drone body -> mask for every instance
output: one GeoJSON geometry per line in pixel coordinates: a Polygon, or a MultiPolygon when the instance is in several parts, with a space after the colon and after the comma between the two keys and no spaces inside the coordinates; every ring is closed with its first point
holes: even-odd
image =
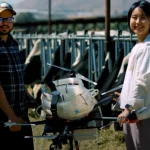
{"type": "Polygon", "coordinates": [[[41,99],[42,101],[42,108],[46,114],[51,115],[52,115],[51,106],[52,103],[56,103],[57,106],[55,107],[57,114],[60,118],[72,120],[79,119],[84,117],[90,113],[93,110],[94,106],[97,102],[97,101],[95,98],[96,95],[98,95],[98,90],[96,89],[90,89],[90,90],[84,87],[84,86],[81,79],[75,78],[66,78],[68,79],[63,79],[55,81],[52,82],[55,84],[55,85],[57,93],[58,98],[55,98],[55,101],[54,98],[57,95],[52,93],[54,93],[54,91],[50,92],[50,90],[46,84],[45,84],[41,87],[42,93],[41,99]]]}

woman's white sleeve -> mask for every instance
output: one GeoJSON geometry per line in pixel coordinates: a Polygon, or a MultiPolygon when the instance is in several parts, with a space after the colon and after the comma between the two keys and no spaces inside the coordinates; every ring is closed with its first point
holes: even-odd
{"type": "MultiPolygon", "coordinates": [[[[148,47],[144,49],[142,55],[143,55],[139,61],[137,63],[141,64],[137,66],[141,66],[139,67],[137,75],[135,81],[134,85],[132,87],[133,89],[129,99],[130,99],[130,101],[129,103],[136,109],[134,110],[139,110],[147,106],[150,106],[150,47],[148,47]]],[[[137,112],[137,116],[139,120],[146,119],[150,117],[150,108],[146,110],[139,114],[137,112]]]]}

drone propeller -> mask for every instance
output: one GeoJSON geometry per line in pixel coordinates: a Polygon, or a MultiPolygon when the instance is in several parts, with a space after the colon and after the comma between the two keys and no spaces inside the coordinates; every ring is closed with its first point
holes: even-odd
{"type": "Polygon", "coordinates": [[[70,72],[72,71],[76,73],[76,77],[91,83],[95,85],[97,85],[97,83],[92,81],[80,74],[73,70],[66,68],[54,65],[48,63],[46,64],[60,69],[67,71],[71,71],[70,72]]]}
{"type": "Polygon", "coordinates": [[[10,126],[35,126],[37,124],[31,123],[24,123],[10,122],[4,122],[4,126],[7,126],[5,127],[10,126]]]}
{"type": "Polygon", "coordinates": [[[54,134],[56,135],[48,135],[36,136],[26,136],[23,138],[42,138],[51,139],[51,140],[56,138],[58,135],[54,134]]]}
{"type": "Polygon", "coordinates": [[[43,124],[47,123],[46,122],[46,120],[40,120],[42,121],[37,121],[29,123],[25,123],[11,122],[1,122],[3,123],[5,127],[14,126],[33,126],[43,124]]]}

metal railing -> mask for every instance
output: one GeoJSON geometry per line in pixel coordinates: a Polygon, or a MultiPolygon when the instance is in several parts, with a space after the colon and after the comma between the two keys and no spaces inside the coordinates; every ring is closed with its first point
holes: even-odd
{"type": "MultiPolygon", "coordinates": [[[[49,63],[53,64],[53,57],[58,49],[60,50],[60,64],[63,65],[63,62],[66,54],[69,52],[71,53],[71,62],[67,62],[73,67],[77,64],[77,62],[83,59],[86,53],[88,53],[88,59],[87,63],[88,67],[88,76],[87,76],[90,80],[97,81],[101,73],[103,67],[106,60],[106,54],[104,51],[105,36],[101,35],[91,34],[92,35],[84,34],[79,35],[77,34],[56,34],[54,33],[49,35],[47,34],[13,34],[14,38],[18,41],[20,50],[25,48],[26,54],[26,58],[31,51],[34,45],[35,41],[40,40],[40,54],[42,63],[41,74],[43,78],[47,73],[50,68],[51,67],[46,64],[49,63]]],[[[115,60],[117,60],[120,51],[123,47],[124,55],[125,57],[131,50],[136,40],[136,36],[127,35],[129,36],[119,35],[119,34],[116,36],[111,36],[112,44],[112,46],[110,50],[114,53],[115,60]]],[[[112,64],[109,55],[108,56],[109,66],[111,72],[112,64]]]]}

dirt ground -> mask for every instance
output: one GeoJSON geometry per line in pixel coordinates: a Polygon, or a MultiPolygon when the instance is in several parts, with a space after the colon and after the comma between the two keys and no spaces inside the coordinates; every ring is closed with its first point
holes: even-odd
{"type": "MultiPolygon", "coordinates": [[[[115,150],[125,150],[125,145],[124,141],[123,132],[121,131],[114,131],[113,127],[108,127],[101,130],[97,130],[96,138],[91,140],[82,140],[78,141],[79,143],[80,150],[115,150]]],[[[49,147],[51,143],[52,143],[50,139],[42,138],[34,138],[34,144],[35,150],[49,150],[49,147]]],[[[44,125],[37,125],[32,127],[34,136],[38,136],[42,135],[42,134],[44,130],[44,125]]],[[[65,145],[63,145],[63,149],[61,150],[69,150],[69,145],[67,144],[65,145]]],[[[30,117],[30,120],[33,121],[38,121],[39,119],[32,117],[30,117]]]]}

